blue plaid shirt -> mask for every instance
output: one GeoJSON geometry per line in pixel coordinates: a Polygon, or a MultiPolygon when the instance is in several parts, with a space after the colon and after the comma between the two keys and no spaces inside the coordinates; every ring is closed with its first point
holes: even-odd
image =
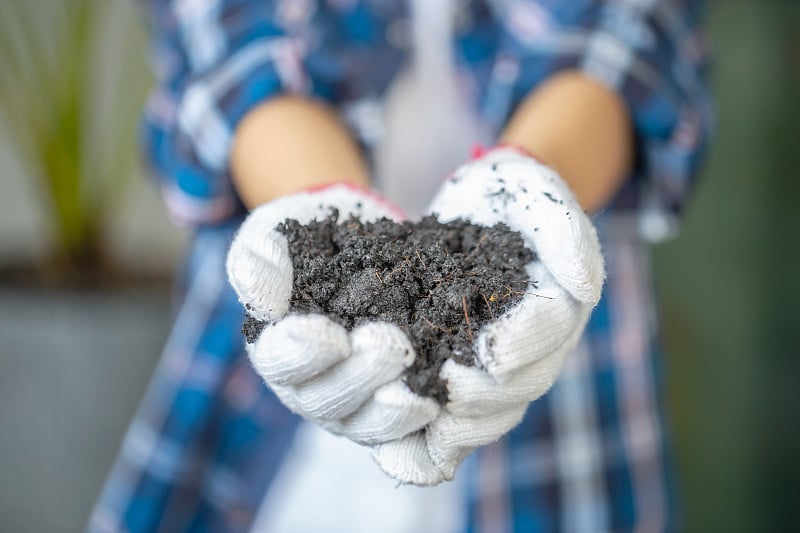
{"type": "MultiPolygon", "coordinates": [[[[176,531],[246,532],[291,444],[298,422],[259,381],[243,353],[242,310],[225,278],[224,259],[230,239],[245,213],[228,176],[229,147],[237,123],[255,104],[288,91],[324,99],[340,110],[367,151],[378,141],[360,105],[379,101],[407,55],[408,7],[405,2],[389,0],[144,0],[153,29],[157,84],[146,107],[145,147],[173,217],[196,228],[194,242],[180,283],[181,305],[161,361],[90,520],[89,531],[176,531]]],[[[635,129],[636,167],[609,209],[597,218],[609,271],[605,293],[580,343],[551,392],[532,404],[523,423],[498,443],[479,450],[470,475],[464,509],[468,531],[578,531],[674,529],[676,512],[671,490],[667,432],[662,409],[658,353],[645,241],[668,237],[689,194],[713,122],[705,85],[706,47],[697,26],[701,13],[698,2],[660,0],[463,0],[454,37],[456,60],[483,121],[498,132],[522,99],[542,80],[563,69],[578,69],[618,92],[626,103],[635,129]]]]}

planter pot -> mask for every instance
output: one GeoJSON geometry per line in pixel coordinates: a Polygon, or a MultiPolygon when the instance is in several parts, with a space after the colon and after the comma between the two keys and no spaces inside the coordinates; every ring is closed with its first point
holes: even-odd
{"type": "Polygon", "coordinates": [[[0,473],[0,531],[41,532],[81,531],[113,460],[124,432],[142,395],[162,348],[170,323],[170,304],[167,286],[84,291],[0,288],[0,473]]]}

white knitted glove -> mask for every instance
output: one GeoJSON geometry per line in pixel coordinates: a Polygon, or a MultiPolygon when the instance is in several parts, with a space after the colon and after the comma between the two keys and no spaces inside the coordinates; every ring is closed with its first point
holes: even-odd
{"type": "Polygon", "coordinates": [[[399,212],[375,193],[343,184],[283,197],[255,209],[244,222],[233,240],[227,259],[228,277],[241,302],[253,317],[269,322],[255,342],[247,345],[247,352],[255,369],[289,409],[335,433],[344,435],[357,442],[370,445],[401,437],[424,426],[438,415],[440,408],[435,401],[412,393],[400,376],[414,360],[415,353],[406,335],[395,325],[383,322],[373,322],[361,325],[350,332],[323,315],[307,314],[287,315],[293,280],[293,269],[286,238],[275,227],[289,217],[303,223],[327,217],[333,207],[338,209],[342,219],[352,214],[367,222],[383,217],[398,219],[399,212]]]}
{"type": "Polygon", "coordinates": [[[443,223],[461,217],[486,227],[501,222],[521,233],[526,244],[538,257],[526,267],[531,280],[520,302],[497,319],[483,327],[476,339],[477,365],[469,368],[449,359],[440,373],[447,380],[448,402],[441,414],[422,431],[378,447],[372,454],[384,472],[401,481],[418,484],[433,484],[452,478],[457,467],[475,448],[497,440],[520,422],[529,403],[546,392],[558,376],[564,358],[578,342],[592,309],[600,298],[605,272],[596,231],[565,183],[553,170],[514,149],[500,148],[460,168],[447,180],[429,208],[443,223]]]}

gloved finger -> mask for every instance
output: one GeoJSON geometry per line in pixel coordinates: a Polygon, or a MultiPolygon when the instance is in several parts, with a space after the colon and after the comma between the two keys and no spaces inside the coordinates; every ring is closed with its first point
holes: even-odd
{"type": "Polygon", "coordinates": [[[431,452],[430,443],[427,442],[429,455],[436,466],[440,469],[445,480],[453,480],[457,469],[468,456],[475,451],[476,447],[464,447],[445,450],[435,450],[436,459],[431,452]]]}
{"type": "Polygon", "coordinates": [[[274,384],[268,384],[269,388],[276,396],[290,411],[303,417],[309,419],[311,418],[299,405],[296,400],[296,390],[291,386],[285,386],[274,384]]]}
{"type": "Polygon", "coordinates": [[[378,387],[395,379],[414,361],[415,353],[406,335],[395,325],[383,322],[366,323],[354,329],[350,336],[351,356],[332,366],[328,371],[294,386],[296,395],[293,402],[313,419],[327,420],[340,419],[350,415],[366,402],[378,387]]]}
{"type": "Polygon", "coordinates": [[[495,320],[482,327],[476,340],[477,357],[483,367],[501,382],[507,381],[517,369],[549,355],[560,349],[576,331],[582,331],[591,309],[589,305],[580,303],[554,281],[545,268],[537,261],[527,266],[531,281],[520,302],[495,320]]]}
{"type": "Polygon", "coordinates": [[[423,430],[406,436],[400,439],[386,442],[373,448],[372,457],[384,473],[402,483],[424,486],[437,485],[446,479],[443,473],[432,461],[427,448],[426,440],[423,430]]]}
{"type": "Polygon", "coordinates": [[[399,378],[378,388],[370,399],[352,415],[337,422],[328,430],[343,435],[356,442],[366,445],[372,445],[400,438],[421,428],[437,417],[441,409],[436,400],[422,397],[412,392],[402,380],[399,378]]]}
{"type": "Polygon", "coordinates": [[[519,423],[525,414],[528,404],[523,403],[512,406],[506,410],[488,416],[466,417],[460,417],[444,412],[428,426],[426,432],[429,448],[434,461],[438,463],[439,452],[467,447],[478,447],[495,441],[519,423]]]}
{"type": "Polygon", "coordinates": [[[241,303],[247,308],[248,313],[260,320],[270,321],[279,319],[287,313],[292,286],[293,269],[285,237],[257,218],[248,218],[235,237],[227,256],[226,267],[229,281],[237,294],[241,303]]]}
{"type": "Polygon", "coordinates": [[[248,348],[251,362],[258,374],[268,383],[280,385],[293,385],[306,381],[322,372],[350,355],[350,338],[345,328],[322,315],[309,314],[307,315],[290,315],[274,324],[267,325],[254,344],[248,348]]]}
{"type": "Polygon", "coordinates": [[[516,370],[507,381],[501,383],[486,372],[476,367],[467,367],[450,360],[443,365],[441,376],[447,380],[448,400],[446,407],[447,412],[459,417],[479,417],[507,410],[521,403],[528,403],[542,396],[552,385],[559,374],[566,355],[571,351],[572,347],[563,348],[552,354],[516,370]]]}
{"type": "Polygon", "coordinates": [[[452,478],[456,468],[475,448],[496,441],[520,422],[524,416],[528,403],[523,403],[511,407],[504,411],[485,416],[471,417],[460,417],[444,412],[426,428],[427,445],[430,456],[434,463],[440,468],[447,479],[452,478]]]}
{"type": "Polygon", "coordinates": [[[540,164],[537,172],[530,172],[528,165],[520,163],[517,168],[504,170],[504,174],[517,171],[521,174],[520,184],[526,178],[534,178],[539,184],[529,183],[523,185],[528,192],[508,207],[508,223],[511,228],[522,231],[525,236],[533,241],[535,251],[540,261],[545,264],[560,285],[579,301],[593,305],[599,300],[605,275],[604,262],[595,228],[576,200],[564,181],[552,170],[540,164]]]}

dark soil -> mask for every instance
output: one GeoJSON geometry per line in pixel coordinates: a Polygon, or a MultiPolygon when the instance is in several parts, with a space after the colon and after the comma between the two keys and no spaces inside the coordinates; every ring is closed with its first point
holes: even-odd
{"type": "MultiPolygon", "coordinates": [[[[411,390],[444,404],[447,400],[447,385],[439,376],[440,367],[449,357],[464,365],[475,365],[473,342],[480,328],[520,300],[529,282],[524,266],[535,258],[525,246],[521,235],[502,224],[486,227],[459,220],[444,224],[429,216],[416,223],[406,222],[397,223],[387,219],[365,224],[353,217],[338,225],[338,212],[334,211],[328,218],[303,225],[294,220],[286,220],[278,229],[287,237],[294,270],[294,282],[289,311],[304,313],[322,313],[349,329],[365,321],[390,321],[406,332],[417,353],[416,362],[406,371],[405,380],[411,390]]],[[[248,342],[253,342],[265,324],[249,317],[242,328],[248,342]]]]}

